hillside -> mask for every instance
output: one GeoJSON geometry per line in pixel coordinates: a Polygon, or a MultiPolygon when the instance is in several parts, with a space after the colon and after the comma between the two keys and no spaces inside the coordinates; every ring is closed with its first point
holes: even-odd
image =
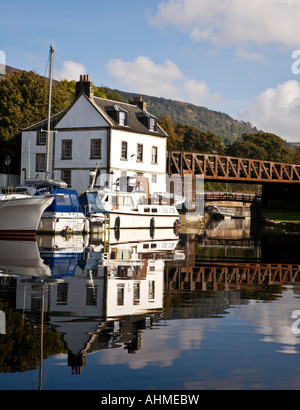
{"type": "MultiPolygon", "coordinates": [[[[235,120],[227,114],[211,110],[201,106],[197,106],[192,104],[169,99],[155,97],[146,95],[142,95],[143,99],[147,105],[147,110],[159,118],[161,116],[166,115],[170,117],[174,124],[181,123],[187,125],[196,127],[203,131],[212,131],[224,140],[225,143],[230,144],[234,142],[239,137],[244,133],[254,133],[258,130],[250,124],[235,120]]],[[[136,94],[116,90],[126,100],[133,101],[136,94]]]]}
{"type": "MultiPolygon", "coordinates": [[[[196,127],[202,131],[212,131],[227,145],[231,144],[244,133],[254,133],[258,130],[250,124],[240,121],[235,120],[225,113],[214,111],[202,106],[197,106],[190,103],[182,102],[174,100],[139,94],[125,92],[120,90],[115,90],[105,87],[107,91],[115,92],[121,95],[125,101],[133,101],[135,96],[142,96],[147,105],[147,110],[159,118],[164,115],[168,116],[174,124],[182,123],[182,124],[196,127]]],[[[6,65],[6,72],[11,73],[20,71],[20,70],[6,65]]],[[[54,80],[52,84],[57,84],[58,82],[54,80]]]]}

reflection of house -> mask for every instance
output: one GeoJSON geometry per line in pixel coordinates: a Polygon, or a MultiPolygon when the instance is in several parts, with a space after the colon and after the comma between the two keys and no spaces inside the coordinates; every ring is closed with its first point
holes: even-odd
{"type": "Polygon", "coordinates": [[[154,311],[158,311],[162,309],[163,305],[163,278],[164,262],[161,260],[145,260],[140,262],[135,262],[119,265],[120,261],[116,264],[112,266],[108,266],[109,277],[107,281],[107,320],[154,311]]]}
{"type": "Polygon", "coordinates": [[[75,246],[73,254],[71,246],[64,251],[56,248],[49,238],[41,238],[41,256],[51,268],[52,275],[49,280],[42,283],[22,278],[17,278],[16,309],[26,311],[27,315],[36,314],[43,306],[48,325],[54,326],[56,330],[62,334],[68,349],[68,364],[74,373],[81,373],[81,367],[86,365],[86,355],[97,350],[120,347],[122,343],[129,353],[133,353],[141,347],[141,339],[140,329],[145,329],[154,317],[160,314],[163,304],[163,279],[164,261],[160,259],[154,260],[145,260],[137,250],[137,246],[123,245],[121,249],[113,248],[109,256],[115,259],[103,260],[103,246],[90,246],[82,249],[80,254],[75,246]],[[52,249],[47,250],[46,245],[51,243],[52,249]],[[51,261],[51,252],[53,257],[51,261]]]}
{"type": "MultiPolygon", "coordinates": [[[[90,172],[95,170],[98,165],[98,177],[96,181],[96,187],[111,182],[107,179],[115,179],[120,176],[144,175],[148,177],[151,191],[165,191],[166,155],[166,134],[159,126],[155,117],[146,111],[143,101],[138,99],[133,105],[94,97],[93,92],[93,83],[89,81],[89,76],[81,76],[80,80],[76,85],[76,98],[72,105],[67,109],[51,117],[51,135],[49,165],[50,177],[64,180],[70,186],[80,192],[88,188],[91,181],[90,172]]],[[[39,175],[42,179],[45,175],[46,159],[47,119],[22,131],[21,184],[25,179],[39,175]]]]}

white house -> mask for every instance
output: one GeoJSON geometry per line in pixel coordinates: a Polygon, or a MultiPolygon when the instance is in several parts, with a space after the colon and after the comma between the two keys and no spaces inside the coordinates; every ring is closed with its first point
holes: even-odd
{"type": "MultiPolygon", "coordinates": [[[[76,84],[76,91],[75,100],[69,108],[51,117],[51,128],[49,152],[49,178],[64,180],[71,187],[80,192],[87,190],[91,182],[90,172],[97,170],[96,187],[105,185],[113,181],[120,176],[131,176],[142,175],[148,177],[151,192],[165,191],[166,153],[167,135],[157,123],[157,118],[146,111],[142,99],[137,99],[135,104],[130,104],[94,97],[93,92],[93,83],[89,81],[89,76],[83,75],[76,84]]],[[[26,179],[35,177],[44,178],[46,169],[47,119],[22,130],[21,184],[26,179]]]]}

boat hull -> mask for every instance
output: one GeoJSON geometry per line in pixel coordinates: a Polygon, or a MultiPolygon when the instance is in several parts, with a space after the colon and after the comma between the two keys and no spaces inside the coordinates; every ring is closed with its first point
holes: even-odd
{"type": "Polygon", "coordinates": [[[23,198],[5,197],[0,200],[0,235],[9,237],[14,236],[22,237],[25,236],[32,236],[36,234],[38,226],[41,216],[46,208],[50,205],[54,198],[49,196],[45,197],[21,197],[23,198]]]}
{"type": "MultiPolygon", "coordinates": [[[[140,213],[130,213],[114,211],[109,211],[109,223],[110,229],[166,229],[170,228],[172,229],[176,229],[179,222],[179,215],[175,214],[166,216],[166,215],[149,214],[147,215],[140,213]]],[[[99,217],[92,217],[90,220],[90,232],[93,233],[103,229],[103,218],[99,217]]]]}
{"type": "Polygon", "coordinates": [[[54,234],[81,233],[81,234],[89,231],[88,221],[86,217],[82,214],[70,213],[48,213],[50,214],[44,213],[41,218],[38,228],[37,232],[40,234],[54,234]]]}

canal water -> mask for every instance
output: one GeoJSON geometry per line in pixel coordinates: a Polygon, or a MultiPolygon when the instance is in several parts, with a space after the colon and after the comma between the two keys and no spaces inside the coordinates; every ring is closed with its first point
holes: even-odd
{"type": "Polygon", "coordinates": [[[0,241],[0,390],[128,390],[161,390],[186,391],[238,389],[256,390],[265,389],[300,389],[300,284],[299,280],[300,260],[299,255],[300,235],[273,229],[265,229],[252,234],[249,219],[228,219],[208,222],[204,228],[176,233],[172,230],[111,232],[109,247],[98,238],[77,236],[65,237],[37,236],[36,241],[0,241]]]}

